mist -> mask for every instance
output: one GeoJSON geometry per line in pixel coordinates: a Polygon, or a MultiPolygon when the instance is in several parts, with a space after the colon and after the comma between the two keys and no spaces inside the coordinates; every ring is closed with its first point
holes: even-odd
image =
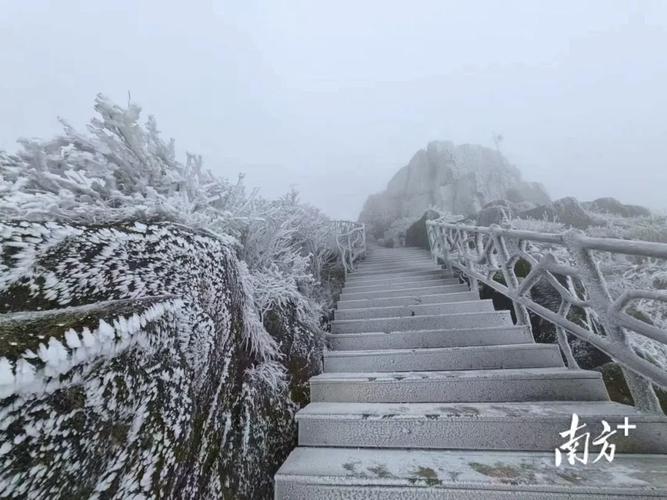
{"type": "Polygon", "coordinates": [[[302,198],[333,217],[355,219],[368,194],[382,190],[393,174],[432,139],[493,146],[493,134],[503,134],[502,151],[528,180],[542,182],[553,198],[569,195],[585,200],[606,196],[664,211],[667,180],[667,57],[667,4],[659,1],[463,2],[420,1],[248,2],[91,2],[33,0],[29,2],[1,2],[0,149],[15,150],[17,137],[48,137],[60,131],[58,115],[80,129],[91,118],[94,96],[100,91],[123,105],[129,98],[155,117],[165,136],[176,138],[178,151],[203,154],[205,167],[231,179],[244,172],[247,185],[259,187],[264,196],[275,197],[295,186],[302,198]]]}

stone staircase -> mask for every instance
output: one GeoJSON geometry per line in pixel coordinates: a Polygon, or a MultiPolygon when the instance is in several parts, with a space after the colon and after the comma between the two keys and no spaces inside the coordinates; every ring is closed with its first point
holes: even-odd
{"type": "Polygon", "coordinates": [[[667,498],[667,417],[643,414],[632,407],[611,402],[599,372],[567,369],[556,345],[535,343],[528,329],[513,324],[508,311],[495,311],[491,302],[482,299],[457,278],[436,267],[426,251],[411,248],[389,249],[374,248],[348,280],[341,296],[324,358],[324,373],[311,379],[311,403],[298,413],[299,445],[275,475],[276,499],[436,499],[667,498]],[[577,413],[591,438],[589,465],[554,464],[554,450],[566,441],[558,433],[569,429],[572,413],[577,413]],[[591,443],[602,431],[603,418],[615,429],[627,416],[634,426],[627,438],[620,430],[610,438],[618,453],[611,464],[604,459],[592,464],[600,449],[591,443]]]}

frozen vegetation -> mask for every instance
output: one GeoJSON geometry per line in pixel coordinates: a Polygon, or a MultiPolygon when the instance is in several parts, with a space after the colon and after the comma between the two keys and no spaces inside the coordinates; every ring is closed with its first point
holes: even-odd
{"type": "Polygon", "coordinates": [[[307,398],[307,379],[319,369],[323,331],[339,271],[326,217],[290,193],[275,201],[245,191],[242,179],[232,183],[203,170],[201,158],[188,154],[184,163],[177,161],[173,142],[163,141],[152,118],[142,125],[138,106],[120,107],[99,96],[94,107],[97,113],[84,134],[65,124],[63,134],[49,141],[24,140],[18,154],[0,153],[0,473],[0,496],[19,498],[176,498],[269,498],[273,474],[294,444],[294,413],[307,398]]]}
{"type": "MultiPolygon", "coordinates": [[[[270,498],[273,474],[295,444],[294,412],[308,400],[308,378],[320,370],[323,331],[342,275],[329,220],[316,209],[299,202],[296,192],[271,201],[245,189],[241,178],[232,183],[203,169],[201,157],[187,154],[184,162],[177,161],[173,142],[163,141],[152,118],[142,125],[138,106],[120,107],[99,96],[95,105],[96,115],[85,134],[65,124],[63,134],[48,141],[24,140],[17,154],[0,153],[0,496],[23,498],[270,498]]],[[[533,231],[556,232],[575,226],[591,235],[667,242],[667,222],[643,209],[604,198],[584,205],[570,197],[552,202],[538,184],[526,183],[496,150],[433,142],[393,178],[386,192],[369,198],[361,217],[385,244],[425,244],[425,219],[444,215],[432,210],[414,224],[427,207],[465,215],[467,221],[483,225],[502,223],[533,231]]],[[[667,289],[667,269],[662,261],[598,255],[613,295],[628,287],[667,289]]],[[[660,304],[642,300],[632,309],[636,317],[667,327],[667,311],[660,304]]],[[[575,354],[583,367],[604,369],[612,364],[603,354],[574,342],[575,354]]],[[[665,347],[633,336],[634,347],[654,363],[667,367],[665,347]]],[[[535,333],[548,341],[549,325],[539,324],[535,333]]],[[[549,290],[535,300],[550,303],[549,290]]]]}

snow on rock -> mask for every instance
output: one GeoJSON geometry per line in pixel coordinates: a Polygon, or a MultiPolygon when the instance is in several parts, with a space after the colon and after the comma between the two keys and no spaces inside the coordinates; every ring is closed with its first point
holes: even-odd
{"type": "Polygon", "coordinates": [[[410,219],[405,228],[418,219],[428,208],[436,208],[451,214],[471,215],[477,212],[488,202],[499,199],[507,199],[513,202],[525,202],[532,206],[546,204],[550,199],[541,185],[523,181],[519,170],[507,162],[499,151],[476,145],[456,145],[447,141],[435,141],[428,144],[427,148],[418,151],[406,166],[400,169],[390,180],[385,191],[372,195],[367,199],[359,217],[360,221],[366,223],[370,232],[380,239],[393,222],[402,219],[410,219]]]}
{"type": "MultiPolygon", "coordinates": [[[[309,375],[312,346],[280,342],[282,357],[276,358],[277,343],[268,339],[247,339],[247,335],[266,335],[265,329],[248,328],[249,300],[237,258],[229,243],[210,234],[171,223],[124,222],[94,225],[18,221],[0,224],[0,488],[0,498],[269,498],[273,474],[291,448],[295,430],[293,417],[301,385],[289,382],[289,373],[305,366],[304,381],[309,375]]],[[[292,318],[266,311],[264,321],[273,321],[268,330],[279,335],[293,335],[305,327],[292,318]]]]}

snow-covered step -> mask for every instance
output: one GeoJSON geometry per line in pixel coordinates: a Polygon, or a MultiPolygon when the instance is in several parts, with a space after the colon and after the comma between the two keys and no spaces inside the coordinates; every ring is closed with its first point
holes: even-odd
{"type": "Polygon", "coordinates": [[[406,289],[373,291],[367,292],[348,292],[344,289],[340,296],[341,302],[370,298],[376,298],[399,297],[421,295],[427,295],[440,294],[464,291],[470,291],[468,285],[464,284],[456,285],[441,285],[424,287],[424,286],[406,289]]]}
{"type": "Polygon", "coordinates": [[[401,249],[394,249],[384,252],[374,252],[369,255],[369,261],[386,261],[406,259],[431,258],[430,252],[422,249],[407,250],[401,249]]]}
{"type": "Polygon", "coordinates": [[[558,345],[530,343],[490,346],[475,346],[440,348],[396,349],[345,351],[324,351],[324,373],[345,372],[399,372],[434,371],[532,368],[564,366],[558,345]]]}
{"type": "Polygon", "coordinates": [[[425,257],[418,257],[416,258],[410,258],[388,259],[382,260],[374,259],[370,259],[363,265],[366,267],[371,268],[378,268],[382,267],[389,268],[399,266],[415,266],[426,265],[435,266],[439,265],[431,258],[425,257]]]}
{"type": "Polygon", "coordinates": [[[566,369],[557,345],[535,344],[528,327],[513,325],[509,311],[496,311],[454,273],[433,262],[423,250],[372,248],[355,272],[349,274],[338,304],[324,356],[324,373],[310,379],[311,403],[298,414],[300,447],[296,449],[276,476],[276,498],[420,499],[496,498],[509,499],[602,498],[662,498],[667,492],[667,417],[642,414],[633,408],[610,402],[600,372],[566,369]],[[602,419],[615,426],[627,416],[638,428],[629,436],[614,440],[618,453],[613,464],[602,461],[583,470],[566,466],[555,468],[553,450],[564,441],[558,433],[567,429],[575,411],[594,438],[602,432],[602,419]]]}
{"type": "Polygon", "coordinates": [[[394,256],[387,256],[383,257],[377,256],[372,256],[366,259],[363,263],[370,265],[389,265],[393,263],[417,263],[428,262],[433,263],[434,261],[432,257],[425,253],[421,254],[408,255],[394,256]]]}
{"type": "Polygon", "coordinates": [[[471,301],[448,302],[429,304],[410,305],[387,307],[379,307],[358,309],[344,309],[335,311],[335,318],[340,320],[357,319],[364,319],[390,317],[408,317],[422,315],[447,314],[457,313],[490,311],[494,310],[493,304],[491,300],[469,300],[471,301]]]}
{"type": "Polygon", "coordinates": [[[637,425],[626,437],[623,432],[618,432],[610,438],[618,453],[667,453],[667,416],[643,414],[633,407],[607,401],[581,402],[542,402],[480,403],[333,403],[325,402],[311,403],[297,414],[299,429],[299,446],[367,447],[382,448],[422,448],[551,451],[563,444],[563,439],[559,434],[570,427],[572,414],[576,413],[594,438],[603,432],[602,420],[607,421],[614,429],[628,418],[631,425],[637,425]]]}
{"type": "Polygon", "coordinates": [[[323,373],[310,379],[311,401],[348,402],[503,402],[518,401],[582,401],[609,400],[600,372],[562,368],[527,368],[522,369],[421,372],[368,373],[323,373]]]}
{"type": "Polygon", "coordinates": [[[427,250],[419,247],[413,246],[400,246],[402,247],[389,248],[377,247],[371,250],[370,255],[374,257],[387,256],[415,255],[419,255],[422,254],[426,255],[430,255],[427,250]]]}
{"type": "Polygon", "coordinates": [[[421,279],[417,278],[409,278],[401,281],[390,283],[382,283],[368,284],[362,283],[350,285],[345,285],[343,291],[346,293],[355,293],[377,291],[407,289],[414,288],[422,286],[425,287],[443,285],[455,285],[460,284],[460,280],[453,278],[430,277],[421,279]]]}
{"type": "Polygon", "coordinates": [[[502,326],[500,327],[472,328],[466,328],[446,330],[422,330],[390,333],[378,332],[328,335],[327,340],[330,348],[337,351],[374,349],[401,349],[472,346],[483,345],[520,344],[532,341],[532,336],[525,326],[502,326]]]}
{"type": "Polygon", "coordinates": [[[370,276],[378,274],[391,274],[415,272],[427,271],[431,271],[435,269],[442,269],[440,266],[432,262],[428,263],[424,262],[425,263],[414,263],[396,264],[388,266],[386,265],[359,265],[354,272],[350,274],[350,276],[359,277],[366,276],[370,276]]]}
{"type": "Polygon", "coordinates": [[[404,282],[408,279],[412,280],[432,278],[447,278],[451,279],[456,278],[455,276],[442,270],[435,269],[416,273],[411,273],[406,276],[398,275],[391,273],[362,277],[357,277],[351,274],[346,280],[345,286],[361,285],[384,284],[388,284],[404,282]]]}
{"type": "Polygon", "coordinates": [[[420,330],[444,328],[455,328],[511,325],[512,321],[509,311],[490,311],[484,312],[432,315],[405,317],[380,318],[351,320],[333,320],[332,325],[332,333],[340,333],[383,332],[413,330],[420,330]]]}
{"type": "Polygon", "coordinates": [[[418,294],[393,297],[380,298],[376,297],[352,300],[338,300],[337,307],[338,311],[350,309],[403,306],[440,303],[466,301],[479,299],[478,293],[468,290],[466,285],[465,291],[439,294],[426,295],[418,294]]]}
{"type": "Polygon", "coordinates": [[[429,252],[424,250],[412,251],[400,251],[392,250],[388,252],[373,252],[368,254],[367,262],[381,262],[395,260],[407,260],[425,258],[432,258],[429,252]]]}
{"type": "Polygon", "coordinates": [[[399,249],[389,249],[374,251],[369,253],[369,260],[377,261],[386,260],[408,258],[430,258],[431,256],[429,252],[424,249],[404,247],[399,249]]]}
{"type": "Polygon", "coordinates": [[[384,500],[539,500],[642,500],[667,498],[667,462],[664,455],[617,455],[611,464],[603,460],[586,466],[565,464],[555,468],[553,452],[470,451],[334,448],[302,447],[294,450],[276,474],[275,500],[347,499],[384,500]]]}
{"type": "Polygon", "coordinates": [[[438,266],[432,259],[421,259],[407,259],[388,261],[382,262],[373,260],[359,265],[358,267],[360,270],[389,269],[403,266],[404,267],[412,267],[429,266],[432,268],[438,266]]]}

